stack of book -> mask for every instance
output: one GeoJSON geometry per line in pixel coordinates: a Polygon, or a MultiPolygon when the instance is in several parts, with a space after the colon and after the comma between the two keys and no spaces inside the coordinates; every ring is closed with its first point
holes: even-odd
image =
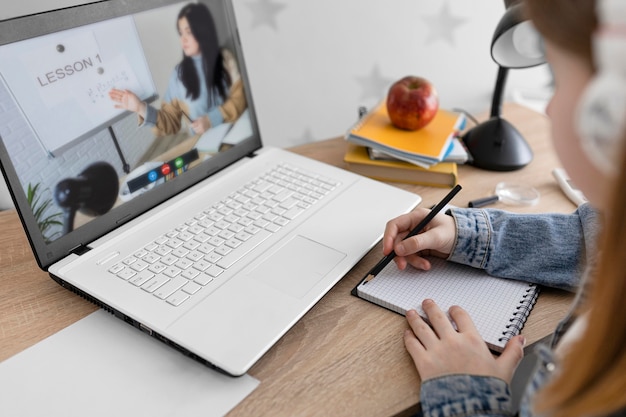
{"type": "Polygon", "coordinates": [[[465,119],[464,115],[440,109],[434,119],[424,128],[414,131],[403,130],[396,127],[390,122],[385,103],[384,101],[367,114],[347,132],[345,139],[351,143],[344,158],[347,168],[362,175],[386,181],[394,181],[433,186],[451,187],[457,184],[457,163],[467,162],[467,153],[456,136],[464,128],[465,119]]]}

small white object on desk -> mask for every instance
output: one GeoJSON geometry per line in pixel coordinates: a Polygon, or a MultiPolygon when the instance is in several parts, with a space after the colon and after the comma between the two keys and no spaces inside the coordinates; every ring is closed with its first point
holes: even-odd
{"type": "Polygon", "coordinates": [[[577,188],[571,180],[569,176],[564,169],[560,168],[556,168],[551,172],[564,193],[572,202],[578,206],[588,201],[582,192],[582,191],[577,188]]]}
{"type": "Polygon", "coordinates": [[[258,386],[259,381],[247,375],[235,378],[220,374],[189,358],[160,342],[142,333],[102,310],[98,310],[80,321],[20,353],[0,363],[0,415],[15,417],[39,416],[56,417],[91,416],[221,416],[226,414],[258,386]]]}

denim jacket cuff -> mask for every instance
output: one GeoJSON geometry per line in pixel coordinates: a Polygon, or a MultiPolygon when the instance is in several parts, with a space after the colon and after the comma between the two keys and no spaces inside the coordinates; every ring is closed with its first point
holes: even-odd
{"type": "Polygon", "coordinates": [[[494,377],[458,374],[460,375],[448,375],[427,380],[422,383],[420,395],[423,415],[425,417],[451,417],[474,416],[514,416],[513,406],[508,385],[504,380],[494,377]]]}
{"type": "Polygon", "coordinates": [[[448,260],[459,263],[482,269],[486,269],[487,258],[492,236],[488,215],[482,210],[478,209],[463,209],[455,208],[450,211],[456,223],[456,240],[448,260]]]}

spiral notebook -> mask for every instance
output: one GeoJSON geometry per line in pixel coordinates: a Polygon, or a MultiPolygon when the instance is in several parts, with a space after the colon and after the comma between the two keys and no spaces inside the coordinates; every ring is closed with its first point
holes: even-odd
{"type": "Polygon", "coordinates": [[[420,305],[424,299],[431,298],[446,312],[452,305],[459,305],[469,313],[473,320],[477,329],[491,350],[501,352],[509,339],[520,332],[538,297],[539,289],[535,284],[515,280],[492,277],[483,270],[446,261],[439,258],[429,258],[432,264],[431,271],[422,271],[409,267],[400,271],[392,261],[377,276],[366,284],[362,280],[353,290],[351,294],[403,315],[410,309],[415,309],[421,316],[426,317],[420,305]]]}

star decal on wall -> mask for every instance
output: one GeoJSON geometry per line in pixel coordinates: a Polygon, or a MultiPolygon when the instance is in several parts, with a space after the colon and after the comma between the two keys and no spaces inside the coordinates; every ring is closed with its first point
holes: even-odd
{"type": "Polygon", "coordinates": [[[438,15],[429,16],[425,16],[424,20],[429,28],[429,34],[425,42],[429,43],[440,39],[448,42],[454,47],[454,41],[453,32],[466,22],[466,19],[456,17],[451,14],[448,1],[444,3],[438,15]]]}
{"type": "Polygon", "coordinates": [[[385,95],[388,88],[394,80],[390,78],[386,78],[381,75],[378,64],[375,64],[371,72],[368,76],[360,77],[356,76],[356,78],[362,89],[360,100],[372,98],[380,101],[385,95]]]}
{"type": "Polygon", "coordinates": [[[278,31],[277,18],[278,13],[287,7],[285,4],[275,2],[272,0],[257,0],[256,2],[246,4],[251,8],[253,19],[251,25],[253,29],[259,26],[263,26],[265,25],[270,27],[276,31],[278,31]]]}

